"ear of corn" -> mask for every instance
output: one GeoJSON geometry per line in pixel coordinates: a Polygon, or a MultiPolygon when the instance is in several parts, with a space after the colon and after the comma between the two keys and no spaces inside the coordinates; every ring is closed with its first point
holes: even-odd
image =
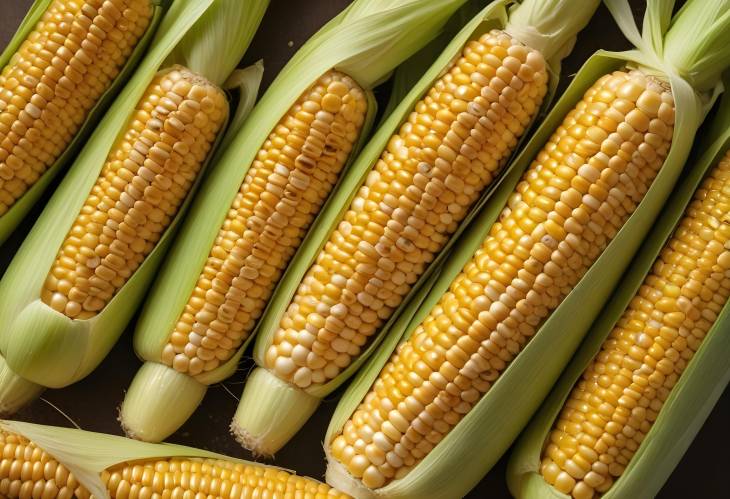
{"type": "MultiPolygon", "coordinates": [[[[643,166],[634,187],[624,184],[600,197],[608,202],[614,194],[623,199],[608,211],[592,202],[603,177],[586,174],[602,157],[601,147],[612,145],[609,133],[598,145],[590,146],[595,127],[620,125],[604,120],[613,113],[597,112],[607,104],[594,104],[616,92],[618,98],[607,101],[622,108],[631,97],[626,92],[634,83],[611,87],[632,74],[615,70],[638,55],[635,51],[622,54],[596,54],[588,61],[517,160],[500,187],[460,241],[416,314],[398,322],[373,358],[346,393],[335,412],[324,441],[328,460],[327,482],[359,497],[461,497],[486,473],[530,419],[605,302],[640,243],[638,235],[648,231],[679,174],[693,136],[706,110],[685,83],[670,75],[676,115],[666,107],[657,123],[635,124],[632,134],[657,127],[671,134],[672,122],[676,133],[658,142],[646,135],[647,143],[655,143],[657,156],[667,156],[654,180],[640,178],[659,166],[655,154],[634,154],[626,158],[643,166]],[[585,189],[589,195],[575,200],[588,203],[593,214],[574,226],[570,217],[581,214],[582,208],[565,212],[560,203],[568,203],[571,190],[585,189]],[[541,256],[540,244],[547,245],[543,263],[533,266],[530,261],[541,256]],[[539,214],[544,207],[553,205],[555,212],[539,214]],[[584,125],[586,137],[574,135],[584,125]],[[552,167],[563,173],[564,177],[549,173],[552,167]],[[533,167],[522,174],[534,157],[533,167]],[[584,93],[587,99],[575,106],[584,93]]],[[[645,96],[635,95],[635,108],[651,114],[645,96]]],[[[632,108],[625,108],[627,123],[633,121],[632,108]]],[[[603,171],[607,176],[618,163],[614,160],[603,171]]],[[[680,16],[674,26],[690,21],[680,16]]],[[[628,167],[619,177],[624,179],[632,170],[628,167]]],[[[620,148],[610,154],[623,158],[620,148]]],[[[636,150],[649,151],[640,142],[636,150]]],[[[663,107],[659,98],[654,113],[663,107]]],[[[659,94],[671,95],[659,86],[659,94]]]]}
{"type": "Polygon", "coordinates": [[[69,2],[65,0],[37,0],[1,56],[0,95],[0,168],[0,242],[4,241],[36,201],[55,175],[69,162],[122,85],[131,75],[155,32],[163,11],[158,2],[150,0],[97,1],[69,2]]]}
{"type": "MultiPolygon", "coordinates": [[[[400,347],[331,447],[332,455],[369,488],[380,488],[405,475],[467,415],[534,334],[538,326],[572,289],[637,206],[663,162],[669,149],[673,126],[673,104],[670,93],[659,84],[637,74],[618,71],[599,79],[569,115],[530,167],[482,244],[435,307],[400,347]],[[584,136],[574,136],[589,115],[603,122],[621,105],[599,100],[606,92],[625,92],[636,84],[635,93],[658,103],[649,117],[662,130],[650,160],[642,163],[633,157],[628,166],[617,152],[630,146],[642,148],[645,143],[635,144],[630,137],[605,140],[602,144],[593,141],[590,132],[584,136]],[[586,162],[593,172],[583,167],[568,171],[569,165],[562,161],[565,153],[586,162]],[[604,166],[587,158],[600,148],[606,154],[604,166]],[[564,223],[558,226],[557,216],[563,217],[564,223]],[[595,196],[596,204],[587,196],[595,196]]],[[[613,122],[620,128],[630,124],[634,107],[624,109],[627,119],[613,122]]]]}
{"type": "MultiPolygon", "coordinates": [[[[156,40],[135,75],[92,138],[15,257],[0,284],[0,315],[6,322],[0,343],[6,370],[26,382],[5,375],[1,391],[6,411],[17,410],[17,403],[28,399],[28,391],[38,391],[42,386],[63,387],[84,377],[102,360],[125,327],[162,258],[214,146],[221,140],[229,112],[226,96],[219,87],[204,77],[205,67],[164,66],[165,60],[179,41],[197,37],[196,27],[212,5],[220,9],[219,1],[238,9],[234,0],[214,0],[210,2],[176,3],[162,22],[156,40]]],[[[217,10],[219,17],[240,27],[242,37],[251,38],[267,4],[260,2],[234,19],[226,9],[217,10]]],[[[249,75],[248,92],[256,92],[261,71],[249,75]]],[[[210,54],[220,49],[209,45],[210,54]]]]}
{"type": "MultiPolygon", "coordinates": [[[[501,29],[509,23],[505,3],[493,3],[470,21],[391,115],[359,160],[368,176],[342,195],[348,209],[327,221],[326,242],[306,256],[309,267],[288,275],[263,320],[254,358],[265,372],[248,380],[231,429],[244,445],[264,454],[272,454],[301,427],[301,416],[273,429],[269,423],[276,415],[315,409],[319,401],[348,378],[376,348],[403,306],[427,277],[461,229],[487,197],[522,136],[538,112],[548,87],[544,56],[501,29]]],[[[573,34],[587,22],[598,2],[588,2],[564,29],[573,34]]],[[[558,67],[560,58],[549,61],[552,68],[558,67]]]]}
{"type": "Polygon", "coordinates": [[[160,440],[170,434],[197,406],[207,386],[231,376],[277,284],[295,252],[318,242],[304,232],[319,214],[340,210],[328,197],[337,182],[344,184],[363,174],[349,165],[367,136],[375,112],[371,86],[386,78],[395,66],[427,42],[463,0],[436,1],[392,0],[358,0],[321,30],[301,48],[276,79],[253,112],[249,122],[233,140],[199,195],[142,315],[135,334],[135,350],[145,361],[166,367],[143,368],[134,379],[122,407],[121,421],[128,434],[146,440],[160,440]],[[164,390],[175,395],[176,406],[154,403],[169,398],[146,395],[164,390]]]}
{"type": "Polygon", "coordinates": [[[705,153],[691,164],[684,181],[670,201],[634,263],[547,400],[519,440],[508,466],[508,482],[515,497],[629,497],[655,496],[691,442],[730,379],[727,357],[730,353],[730,337],[726,332],[728,321],[728,263],[727,186],[730,181],[730,134],[727,127],[730,116],[730,101],[726,97],[714,123],[716,141],[696,149],[705,153]],[[629,387],[618,377],[628,375],[629,387]]]}
{"type": "Polygon", "coordinates": [[[196,449],[172,445],[148,444],[110,435],[8,421],[0,423],[0,448],[4,463],[0,468],[0,495],[9,498],[27,499],[39,497],[46,499],[62,499],[74,497],[78,499],[103,498],[120,499],[130,497],[224,497],[234,499],[253,497],[305,497],[314,499],[345,498],[345,494],[313,479],[302,477],[283,469],[240,460],[196,449]]]}

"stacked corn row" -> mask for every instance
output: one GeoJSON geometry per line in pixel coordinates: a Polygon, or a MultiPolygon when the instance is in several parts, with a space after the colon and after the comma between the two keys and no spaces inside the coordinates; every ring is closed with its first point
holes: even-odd
{"type": "Polygon", "coordinates": [[[177,66],[157,74],[131,117],[129,125],[110,152],[99,177],[66,238],[48,275],[41,294],[44,303],[73,319],[88,319],[99,313],[142,263],[173,219],[192,186],[227,116],[228,110],[226,97],[220,89],[200,76],[182,67],[177,66]]]}
{"type": "Polygon", "coordinates": [[[333,70],[320,77],[298,100],[271,133],[256,157],[229,211],[194,289],[162,352],[162,362],[181,372],[195,375],[212,370],[232,357],[252,330],[279,278],[337,180],[358,137],[367,113],[367,100],[364,92],[350,77],[333,70]]]}
{"type": "Polygon", "coordinates": [[[673,131],[674,107],[672,95],[665,85],[637,71],[619,71],[600,78],[565,119],[523,177],[484,242],[435,307],[407,341],[402,343],[358,408],[331,444],[331,454],[368,488],[376,488],[403,477],[431,451],[479,401],[560,302],[570,292],[640,202],[667,155],[673,131]]]}
{"type": "Polygon", "coordinates": [[[368,341],[401,302],[427,266],[444,246],[473,203],[504,165],[541,103],[547,89],[547,74],[542,56],[502,31],[494,30],[466,44],[459,59],[442,78],[438,80],[390,142],[341,221],[301,283],[265,356],[265,366],[281,378],[303,388],[333,379],[359,355],[368,341]]]}
{"type": "Polygon", "coordinates": [[[730,153],[726,155],[699,188],[673,236],[664,248],[633,300],[572,392],[552,430],[542,457],[541,472],[546,481],[562,492],[579,499],[587,499],[605,493],[621,475],[653,424],[669,394],[730,296],[730,153]]]}
{"type": "Polygon", "coordinates": [[[14,204],[60,156],[67,147],[98,100],[115,79],[149,25],[153,14],[150,0],[54,0],[35,27],[0,74],[0,217],[14,204]]]}
{"type": "MultiPolygon", "coordinates": [[[[325,498],[348,497],[326,485],[307,478],[297,476],[279,469],[218,459],[182,458],[161,458],[119,464],[100,473],[102,482],[113,499],[143,498],[224,497],[234,499],[253,497],[282,497],[325,498]]],[[[89,499],[93,497],[89,492],[66,467],[33,443],[23,437],[0,430],[0,495],[7,498],[29,499],[33,498],[54,499],[89,499]]]]}

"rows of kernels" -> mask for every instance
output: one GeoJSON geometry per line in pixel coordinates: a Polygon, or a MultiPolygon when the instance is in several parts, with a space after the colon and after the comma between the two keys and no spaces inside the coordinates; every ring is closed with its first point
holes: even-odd
{"type": "Polygon", "coordinates": [[[273,130],[254,160],[221,228],[194,289],[162,353],[162,361],[178,371],[195,375],[212,370],[232,357],[252,330],[277,282],[300,243],[308,228],[337,181],[352,149],[357,142],[368,108],[366,95],[353,79],[335,71],[329,71],[304,93],[273,130]]]}
{"type": "MultiPolygon", "coordinates": [[[[113,499],[162,499],[201,498],[240,499],[254,497],[282,498],[295,497],[310,499],[343,498],[348,496],[322,483],[275,468],[218,459],[169,458],[122,463],[102,472],[100,478],[113,499]]],[[[92,495],[83,487],[69,470],[44,451],[23,437],[0,430],[0,496],[11,499],[93,499],[92,495]]]]}
{"type": "Polygon", "coordinates": [[[298,497],[310,499],[343,498],[347,496],[325,484],[307,478],[294,475],[284,470],[252,464],[212,459],[173,458],[169,459],[132,462],[119,465],[103,472],[101,478],[113,499],[126,499],[147,498],[152,499],[173,498],[200,498],[211,499],[215,498],[238,499],[257,497],[281,498],[298,497]]]}
{"type": "Polygon", "coordinates": [[[51,456],[23,437],[0,430],[0,496],[9,499],[19,498],[24,499],[38,498],[49,499],[90,499],[90,495],[67,468],[60,464],[51,456]]]}
{"type": "Polygon", "coordinates": [[[4,214],[38,179],[59,157],[70,143],[91,110],[116,77],[150,23],[152,12],[150,0],[54,0],[35,27],[0,74],[0,216],[4,214]]]}
{"type": "Polygon", "coordinates": [[[333,379],[359,355],[371,336],[381,327],[448,240],[473,203],[504,166],[520,137],[538,110],[547,89],[547,74],[542,56],[501,31],[495,30],[467,43],[461,56],[420,102],[390,142],[357,194],[350,207],[301,283],[281,322],[265,358],[266,367],[278,376],[303,388],[333,379]]]}
{"type": "Polygon", "coordinates": [[[650,429],[666,399],[730,296],[730,156],[726,155],[699,188],[673,236],[661,252],[652,270],[596,356],[572,391],[550,435],[543,457],[541,471],[546,480],[560,491],[579,499],[590,498],[607,491],[624,470],[650,429]]]}
{"type": "Polygon", "coordinates": [[[535,333],[538,327],[577,283],[638,205],[669,152],[673,128],[673,98],[667,89],[638,72],[615,72],[600,79],[571,111],[524,175],[484,242],[428,316],[407,341],[403,342],[332,445],[332,454],[368,487],[377,488],[408,473],[475,405],[535,333]]]}
{"type": "Polygon", "coordinates": [[[112,149],[98,179],[65,240],[47,277],[41,297],[43,301],[57,311],[75,319],[87,319],[99,313],[142,263],[176,215],[193,184],[227,116],[227,100],[222,90],[181,66],[157,74],[138,104],[127,129],[112,149]]]}

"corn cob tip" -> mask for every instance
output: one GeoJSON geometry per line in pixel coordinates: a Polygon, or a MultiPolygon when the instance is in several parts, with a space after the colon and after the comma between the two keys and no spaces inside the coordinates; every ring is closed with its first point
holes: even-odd
{"type": "Polygon", "coordinates": [[[207,390],[207,385],[200,383],[196,379],[157,362],[145,362],[135,376],[126,394],[119,413],[119,421],[126,435],[134,439],[149,442],[160,442],[176,431],[192,414],[200,404],[207,390]]]}
{"type": "Polygon", "coordinates": [[[0,417],[6,417],[15,413],[23,407],[38,397],[45,388],[41,385],[32,382],[15,373],[7,364],[4,357],[0,354],[0,417]]]}
{"type": "Polygon", "coordinates": [[[320,399],[282,380],[266,369],[256,368],[248,378],[242,396],[230,427],[231,433],[241,445],[258,456],[271,457],[293,437],[310,417],[319,405],[320,399]]]}

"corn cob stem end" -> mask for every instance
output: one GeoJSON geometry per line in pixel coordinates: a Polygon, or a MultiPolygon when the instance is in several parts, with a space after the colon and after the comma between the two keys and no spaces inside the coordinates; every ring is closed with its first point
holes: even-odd
{"type": "Polygon", "coordinates": [[[194,378],[157,362],[146,362],[135,375],[120,409],[119,420],[123,429],[129,438],[150,442],[160,442],[176,431],[192,414],[200,404],[207,390],[207,385],[201,383],[194,378]]]}
{"type": "Polygon", "coordinates": [[[242,396],[230,427],[232,434],[241,445],[258,456],[271,457],[293,437],[310,417],[319,405],[321,400],[282,380],[268,370],[258,367],[252,373],[247,380],[242,396]]]}
{"type": "Polygon", "coordinates": [[[10,416],[35,399],[42,393],[45,387],[30,381],[15,373],[6,363],[4,357],[0,355],[0,417],[5,417],[10,416]]]}
{"type": "Polygon", "coordinates": [[[327,465],[325,478],[327,484],[344,492],[353,497],[360,499],[373,499],[379,496],[373,490],[365,486],[362,481],[352,475],[345,466],[332,456],[329,450],[329,445],[325,442],[325,450],[327,461],[327,465]]]}

